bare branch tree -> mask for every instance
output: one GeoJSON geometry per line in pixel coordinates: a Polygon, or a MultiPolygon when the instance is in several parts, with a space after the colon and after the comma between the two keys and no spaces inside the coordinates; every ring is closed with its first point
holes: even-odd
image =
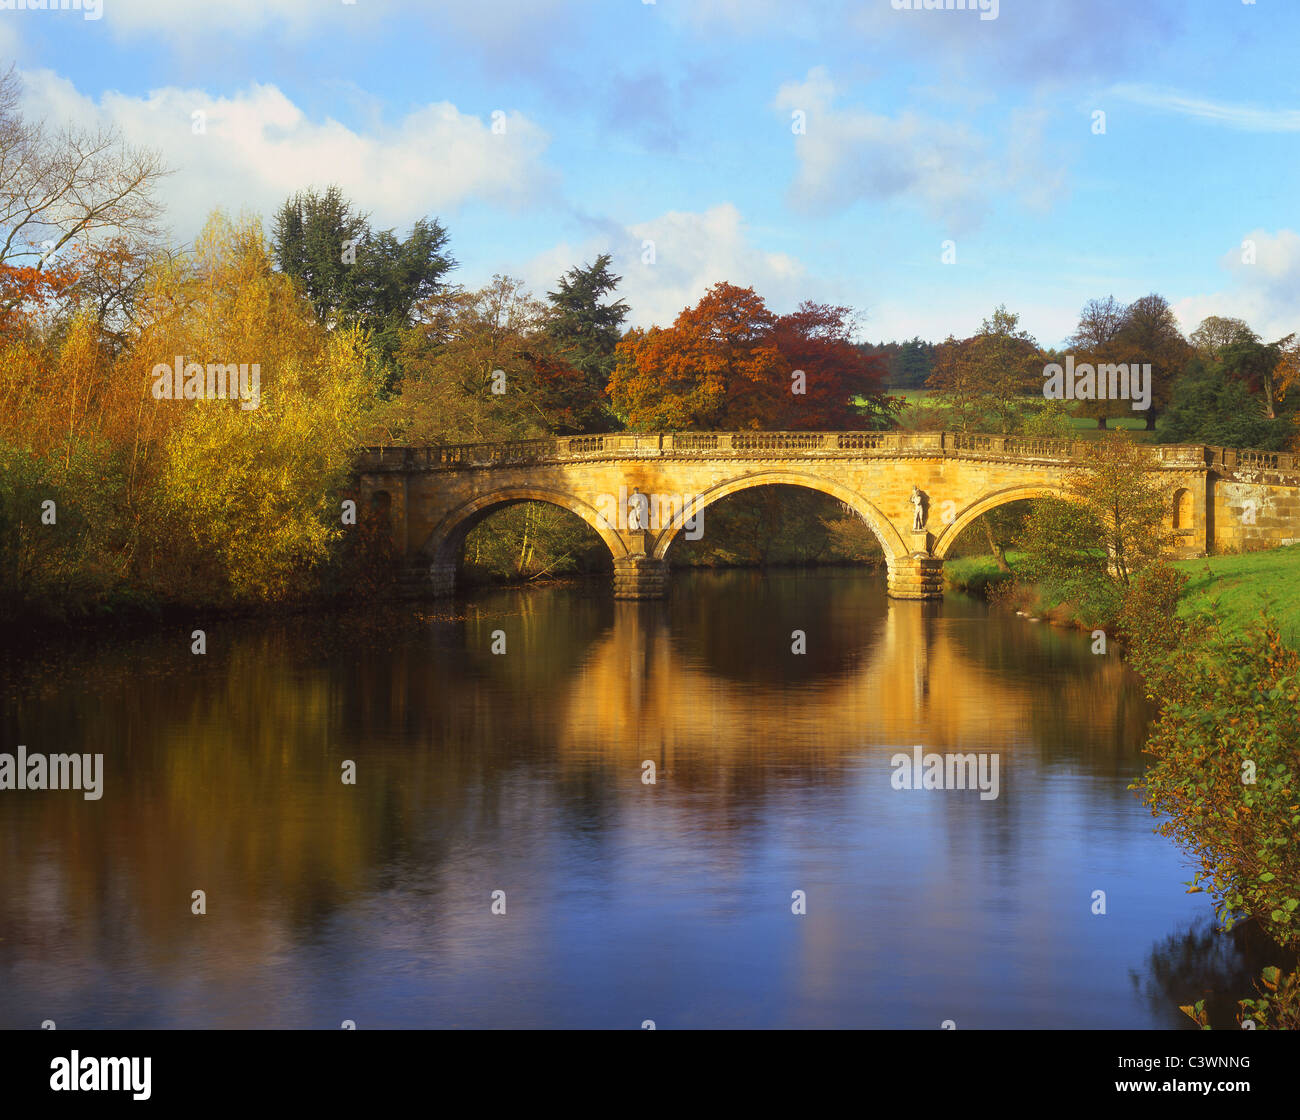
{"type": "MultiPolygon", "coordinates": [[[[0,266],[42,269],[48,259],[71,242],[86,250],[100,249],[112,242],[137,254],[157,239],[161,205],[154,195],[157,182],[170,172],[155,151],[126,144],[116,128],[106,126],[50,128],[42,122],[29,120],[22,112],[20,81],[13,66],[0,77],[0,266]]],[[[11,310],[20,298],[12,295],[0,305],[0,315],[11,310]]]]}

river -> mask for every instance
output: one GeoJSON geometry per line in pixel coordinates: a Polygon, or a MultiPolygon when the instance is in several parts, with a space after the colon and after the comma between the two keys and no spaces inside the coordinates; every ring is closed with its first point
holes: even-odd
{"type": "Polygon", "coordinates": [[[91,801],[75,790],[0,791],[0,1027],[82,1027],[639,1027],[1158,1028],[1189,1026],[1175,1004],[1207,976],[1244,976],[1251,966],[1226,939],[1210,937],[1208,897],[1185,892],[1192,868],[1131,791],[1150,709],[1115,653],[1094,654],[1090,639],[999,613],[960,595],[935,604],[888,601],[878,576],[836,572],[679,574],[665,603],[615,602],[604,583],[488,591],[451,602],[267,621],[217,619],[126,641],[86,643],[7,666],[0,751],[103,754],[102,797],[91,801]],[[915,748],[996,759],[997,789],[896,789],[915,748]],[[191,629],[203,626],[208,652],[191,653],[191,629]]]}

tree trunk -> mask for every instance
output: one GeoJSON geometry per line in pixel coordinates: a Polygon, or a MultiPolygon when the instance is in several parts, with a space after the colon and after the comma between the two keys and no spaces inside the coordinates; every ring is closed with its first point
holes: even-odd
{"type": "Polygon", "coordinates": [[[525,505],[524,529],[519,560],[516,573],[521,576],[525,574],[529,542],[529,533],[531,518],[531,505],[525,505]]]}
{"type": "Polygon", "coordinates": [[[986,517],[982,522],[990,550],[997,562],[999,570],[1004,573],[1008,573],[1012,571],[1007,561],[1004,548],[994,537],[991,526],[986,517]]]}

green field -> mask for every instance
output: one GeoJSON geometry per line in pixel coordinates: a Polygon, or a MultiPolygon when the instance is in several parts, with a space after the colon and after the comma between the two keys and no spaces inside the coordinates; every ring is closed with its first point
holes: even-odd
{"type": "MultiPolygon", "coordinates": [[[[908,402],[908,407],[904,409],[899,418],[905,427],[914,426],[908,421],[914,405],[923,405],[929,408],[942,408],[946,407],[937,391],[925,389],[886,390],[888,395],[902,398],[908,402]]],[[[1150,438],[1153,433],[1146,432],[1145,416],[1135,416],[1108,420],[1108,428],[1114,430],[1118,428],[1137,432],[1139,440],[1150,438]]],[[[1071,425],[1080,438],[1095,438],[1102,433],[1093,417],[1071,417],[1071,425]]]]}

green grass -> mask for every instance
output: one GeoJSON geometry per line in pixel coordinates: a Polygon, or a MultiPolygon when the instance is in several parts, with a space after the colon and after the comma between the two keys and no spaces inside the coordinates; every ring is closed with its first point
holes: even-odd
{"type": "MultiPolygon", "coordinates": [[[[995,558],[987,553],[949,559],[944,564],[944,579],[949,588],[981,596],[989,584],[1002,582],[1009,578],[1009,574],[999,571],[995,558]]],[[[1013,551],[1007,553],[1008,563],[1014,568],[1023,554],[1013,551]]]]}
{"type": "Polygon", "coordinates": [[[1180,614],[1187,615],[1203,604],[1215,604],[1227,627],[1239,630],[1260,619],[1261,613],[1266,613],[1278,627],[1285,642],[1300,648],[1300,544],[1260,552],[1218,556],[1176,562],[1175,567],[1189,574],[1189,582],[1184,592],[1180,614]]]}
{"type": "MultiPolygon", "coordinates": [[[[943,408],[947,407],[936,391],[927,389],[886,390],[888,395],[904,398],[908,405],[898,417],[908,427],[909,414],[914,406],[922,406],[926,408],[943,408]]],[[[1145,416],[1110,418],[1107,425],[1111,431],[1120,428],[1139,433],[1138,439],[1150,438],[1154,433],[1147,433],[1145,416]]],[[[1098,438],[1103,434],[1103,430],[1098,428],[1095,418],[1075,416],[1069,420],[1077,438],[1089,439],[1098,438]]]]}

